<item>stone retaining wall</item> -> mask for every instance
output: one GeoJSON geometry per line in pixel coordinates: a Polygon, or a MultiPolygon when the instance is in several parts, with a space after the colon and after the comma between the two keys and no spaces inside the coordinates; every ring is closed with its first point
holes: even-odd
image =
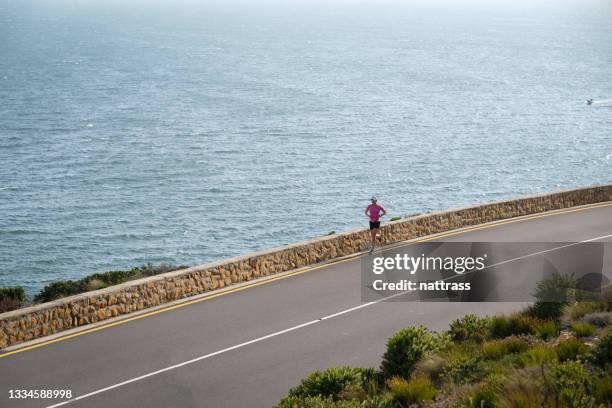
{"type": "MultiPolygon", "coordinates": [[[[369,239],[367,230],[354,230],[343,233],[212,263],[132,281],[123,284],[14,311],[0,314],[0,349],[12,345],[72,328],[85,325],[231,285],[356,253],[365,250],[369,239]]],[[[608,201],[612,201],[612,185],[607,185],[498,202],[460,209],[422,215],[385,224],[381,229],[383,243],[388,244],[473,225],[520,216],[576,206],[608,201]]]]}

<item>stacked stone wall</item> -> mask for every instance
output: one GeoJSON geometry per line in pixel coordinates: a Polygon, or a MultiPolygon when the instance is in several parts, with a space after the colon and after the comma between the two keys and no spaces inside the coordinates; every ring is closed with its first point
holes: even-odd
{"type": "MultiPolygon", "coordinates": [[[[228,286],[357,253],[365,250],[369,242],[369,230],[355,230],[282,247],[150,277],[18,310],[0,314],[0,349],[9,346],[69,329],[101,321],[228,286]]],[[[612,200],[612,184],[486,204],[460,209],[422,215],[388,223],[381,228],[383,244],[389,244],[461,228],[505,219],[612,200]]]]}

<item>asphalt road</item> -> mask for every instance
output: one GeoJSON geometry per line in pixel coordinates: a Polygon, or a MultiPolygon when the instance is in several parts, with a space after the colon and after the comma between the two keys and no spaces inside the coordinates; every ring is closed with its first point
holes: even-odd
{"type": "MultiPolygon", "coordinates": [[[[45,407],[67,401],[58,399],[9,399],[9,390],[59,389],[72,391],[74,396],[84,398],[62,405],[69,407],[271,407],[295,385],[312,371],[338,365],[378,366],[388,338],[404,326],[423,324],[434,330],[446,329],[450,321],[467,313],[490,314],[513,311],[524,305],[516,303],[454,303],[384,302],[369,304],[361,301],[360,258],[356,258],[307,272],[129,322],[0,358],[0,407],[45,407]]],[[[497,223],[439,238],[440,241],[547,242],[585,241],[589,240],[612,241],[612,202],[606,205],[497,223]]]]}

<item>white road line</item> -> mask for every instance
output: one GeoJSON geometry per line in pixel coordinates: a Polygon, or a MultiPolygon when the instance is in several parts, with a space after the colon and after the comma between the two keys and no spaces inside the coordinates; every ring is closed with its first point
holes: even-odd
{"type": "Polygon", "coordinates": [[[578,245],[604,239],[607,238],[612,237],[612,234],[577,242],[576,242],[544,250],[530,254],[507,260],[499,262],[498,263],[486,266],[483,270],[508,263],[515,262],[513,261],[525,259],[529,257],[539,255],[550,252],[578,245]]]}
{"type": "MultiPolygon", "coordinates": [[[[612,234],[577,242],[576,242],[540,251],[534,253],[528,254],[515,258],[507,260],[494,264],[485,266],[482,270],[475,271],[471,271],[459,276],[463,276],[488,269],[497,266],[504,264],[510,263],[515,261],[528,258],[532,256],[538,255],[577,245],[590,242],[612,237],[612,234]]],[[[454,279],[458,276],[456,275],[441,279],[441,281],[446,281],[454,279]]]]}
{"type": "Polygon", "coordinates": [[[174,365],[133,378],[101,389],[46,407],[47,408],[53,408],[62,406],[114,389],[172,370],[198,362],[206,359],[262,341],[309,326],[361,309],[368,307],[373,305],[405,294],[405,292],[385,297],[377,300],[354,307],[304,323],[254,339],[186,361],[178,364],[174,365]]]}
{"type": "MultiPolygon", "coordinates": [[[[365,308],[390,299],[401,296],[409,292],[405,291],[366,303],[332,314],[326,316],[257,338],[223,349],[171,366],[139,376],[98,390],[52,405],[45,408],[53,408],[63,406],[114,389],[169,371],[201,361],[234,350],[297,330],[327,320],[365,308]]],[[[487,266],[487,268],[545,253],[581,244],[612,237],[612,234],[604,236],[598,237],[583,241],[573,243],[526,255],[487,266]]]]}
{"type": "MultiPolygon", "coordinates": [[[[466,272],[466,274],[449,276],[449,277],[441,279],[441,281],[446,281],[454,279],[458,276],[464,276],[478,272],[497,266],[504,264],[510,263],[515,261],[528,258],[532,256],[538,255],[577,245],[590,242],[612,237],[612,234],[572,243],[540,251],[533,253],[528,254],[515,258],[503,261],[490,265],[485,266],[483,269],[479,270],[466,272]]],[[[368,286],[371,288],[372,286],[368,286]]]]}

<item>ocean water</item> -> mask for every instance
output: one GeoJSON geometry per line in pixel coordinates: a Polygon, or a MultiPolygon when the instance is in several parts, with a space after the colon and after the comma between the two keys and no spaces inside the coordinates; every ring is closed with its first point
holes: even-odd
{"type": "Polygon", "coordinates": [[[612,16],[593,12],[470,12],[431,10],[219,7],[135,7],[0,1],[0,285],[23,285],[31,294],[53,280],[76,278],[95,272],[152,263],[197,264],[367,225],[363,210],[374,193],[393,217],[575,187],[612,182],[612,102],[586,107],[585,99],[608,100],[612,97],[612,16]]]}

